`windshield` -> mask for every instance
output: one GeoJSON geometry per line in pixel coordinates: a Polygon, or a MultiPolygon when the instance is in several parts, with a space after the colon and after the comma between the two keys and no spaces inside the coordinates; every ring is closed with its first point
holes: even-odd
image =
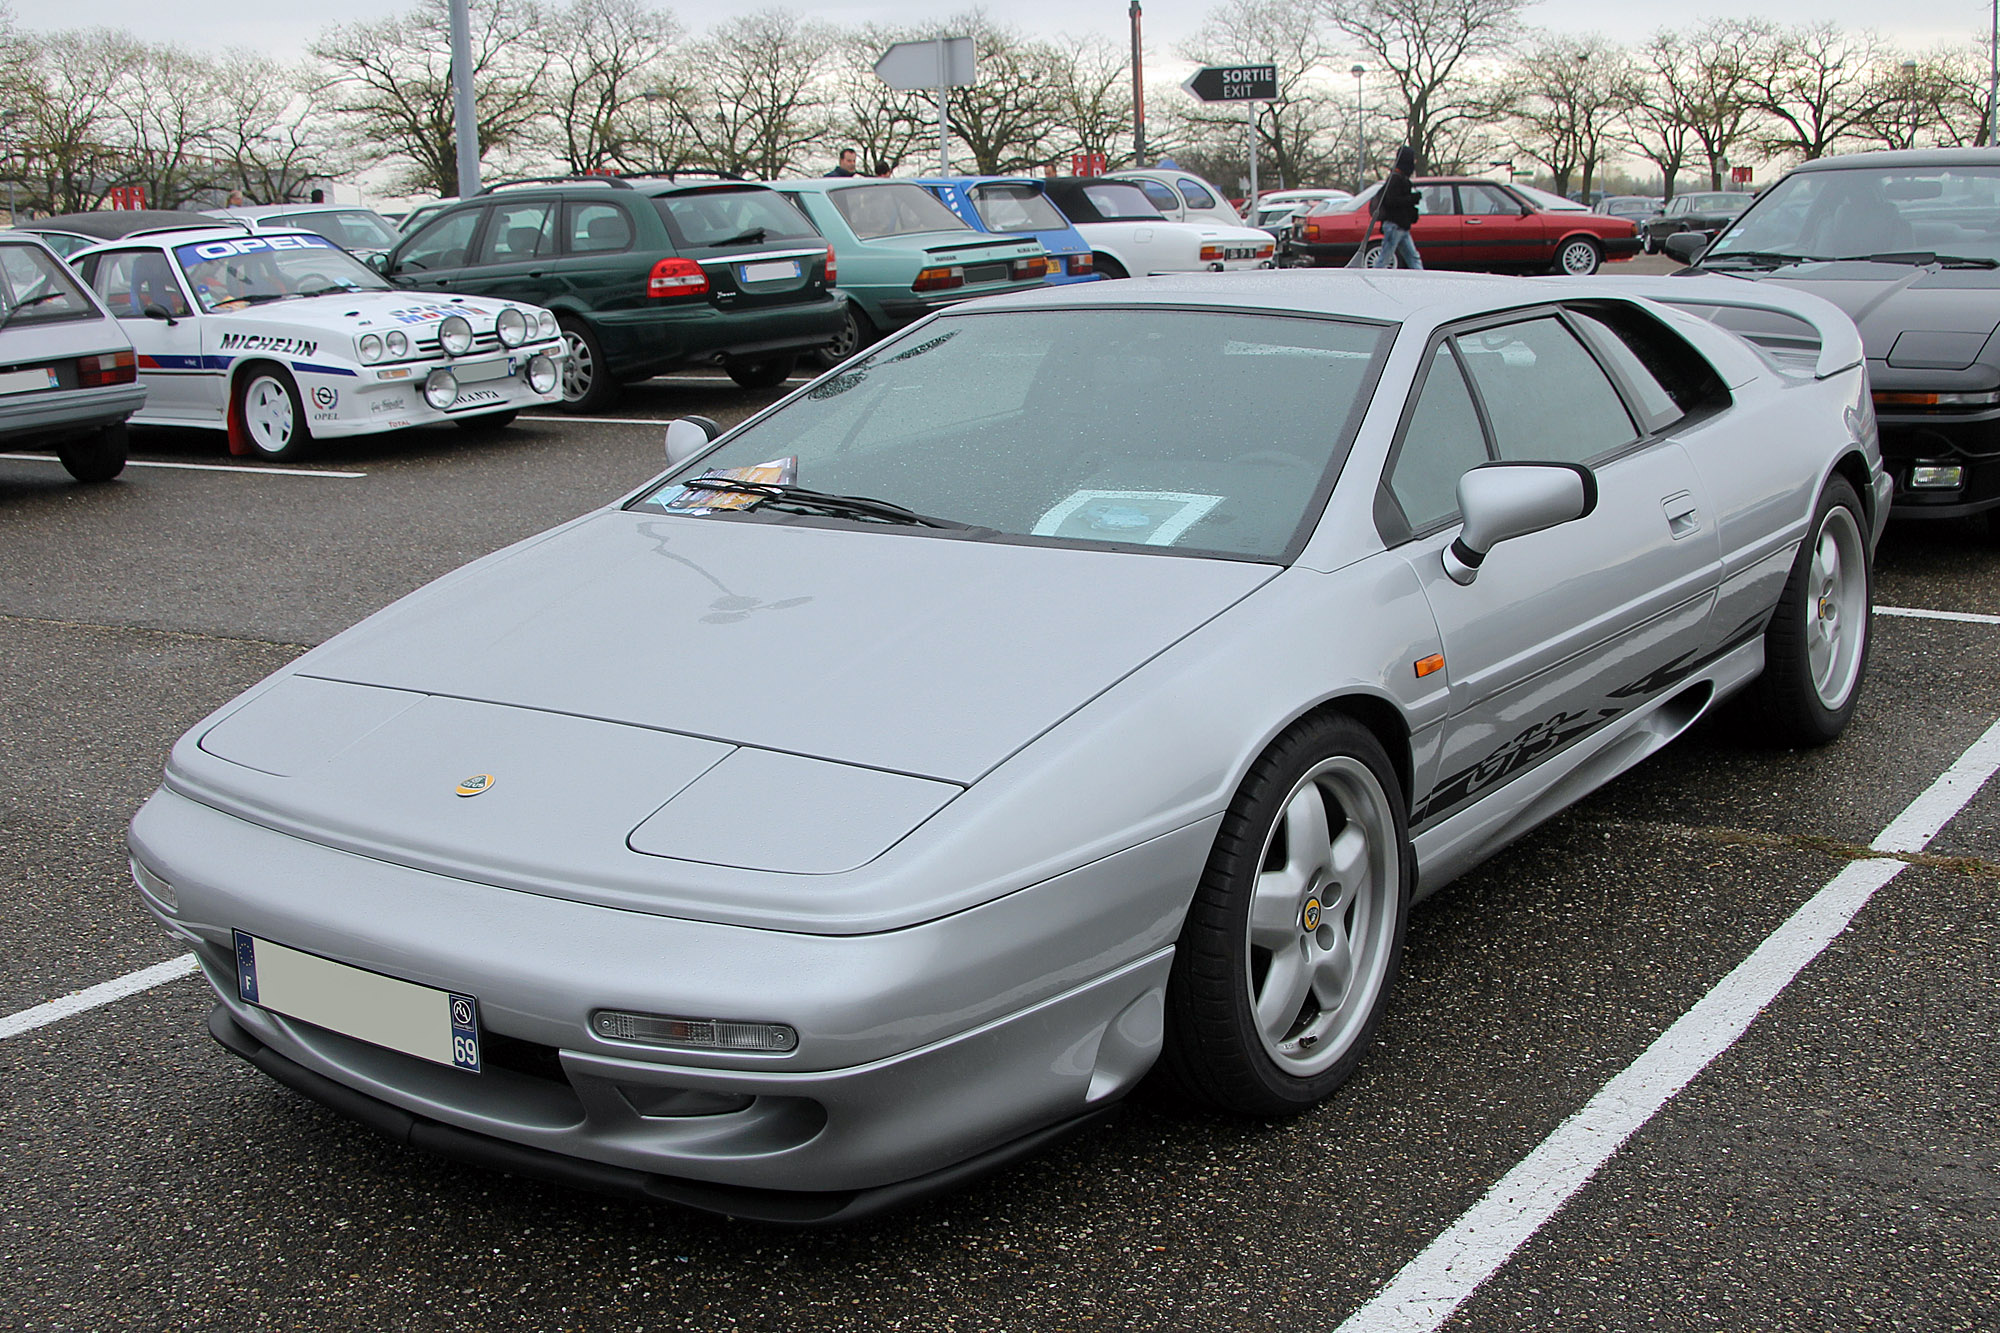
{"type": "Polygon", "coordinates": [[[926,190],[914,184],[881,184],[828,191],[828,197],[857,237],[864,240],[900,235],[931,232],[973,230],[926,190]]]}
{"type": "Polygon", "coordinates": [[[1798,172],[1784,179],[1756,200],[1703,258],[1704,265],[1731,253],[1838,259],[1913,252],[1986,261],[2000,260],[2000,166],[1856,168],[1798,172]]]}
{"type": "Polygon", "coordinates": [[[981,219],[990,231],[1004,233],[1067,230],[1070,224],[1036,186],[1022,184],[990,184],[974,187],[970,195],[981,219]]]}
{"type": "MultiPolygon", "coordinates": [[[[658,512],[707,513],[714,491],[692,491],[678,483],[722,470],[773,465],[769,475],[825,495],[864,497],[981,530],[979,537],[1183,551],[1264,560],[1278,559],[1323,502],[1331,468],[1345,454],[1390,328],[1344,321],[1214,311],[1069,309],[951,314],[906,332],[681,468],[635,504],[658,512]],[[1277,449],[1260,440],[1257,421],[1293,421],[1277,449]]],[[[733,511],[722,521],[801,521],[769,510],[733,511]]]]}
{"type": "Polygon", "coordinates": [[[383,219],[366,208],[267,216],[262,220],[264,225],[296,228],[314,233],[349,250],[386,250],[393,247],[400,235],[383,219]]]}
{"type": "Polygon", "coordinates": [[[729,186],[656,196],[653,202],[679,248],[710,248],[823,242],[820,235],[797,207],[772,190],[755,186],[729,186]]]}
{"type": "Polygon", "coordinates": [[[0,243],[0,322],[14,327],[100,316],[63,264],[36,244],[0,243]]]}
{"type": "Polygon", "coordinates": [[[328,240],[315,234],[295,234],[249,237],[175,246],[173,252],[203,312],[212,313],[285,299],[356,290],[390,290],[388,282],[328,240]]]}

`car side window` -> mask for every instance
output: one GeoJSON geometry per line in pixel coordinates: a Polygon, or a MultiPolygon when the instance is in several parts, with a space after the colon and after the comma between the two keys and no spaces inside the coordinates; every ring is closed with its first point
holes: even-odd
{"type": "Polygon", "coordinates": [[[496,205],[490,212],[490,218],[475,262],[482,264],[514,263],[552,254],[555,248],[553,229],[555,205],[552,201],[496,205]]]}
{"type": "Polygon", "coordinates": [[[1180,178],[1177,183],[1181,196],[1190,208],[1207,209],[1218,207],[1214,196],[1198,182],[1187,178],[1180,178]]]}
{"type": "Polygon", "coordinates": [[[1513,199],[1499,190],[1487,186],[1462,185],[1458,187],[1461,212],[1467,215],[1480,216],[1518,216],[1521,210],[1513,199]]]}
{"type": "Polygon", "coordinates": [[[1458,335],[1454,340],[1487,413],[1498,457],[1503,460],[1586,462],[1635,442],[1639,434],[1615,388],[1593,356],[1558,318],[1546,316],[1458,335]]]}
{"type": "Polygon", "coordinates": [[[92,289],[112,314],[121,319],[145,319],[148,306],[156,306],[176,318],[189,315],[190,307],[166,257],[158,250],[112,252],[96,257],[87,277],[92,289]]]}
{"type": "Polygon", "coordinates": [[[1621,333],[1596,315],[1581,311],[1571,312],[1595,350],[1612,366],[1631,392],[1649,433],[1665,429],[1684,416],[1673,396],[1621,333]]]}
{"type": "Polygon", "coordinates": [[[1145,179],[1136,182],[1149,200],[1167,216],[1172,217],[1181,207],[1180,201],[1173,190],[1163,183],[1149,179],[1145,179]]]}
{"type": "Polygon", "coordinates": [[[573,254],[588,253],[611,253],[629,249],[633,242],[634,231],[631,219],[624,209],[614,204],[591,201],[577,202],[572,201],[564,204],[565,231],[568,251],[573,254]]]}
{"type": "Polygon", "coordinates": [[[1421,217],[1451,215],[1457,211],[1453,196],[1453,188],[1450,184],[1434,185],[1418,186],[1421,217]]]}
{"type": "Polygon", "coordinates": [[[1441,343],[1434,354],[1386,481],[1412,530],[1419,531],[1458,513],[1457,482],[1466,471],[1490,460],[1486,440],[1471,394],[1449,344],[1441,343]]]}
{"type": "Polygon", "coordinates": [[[424,271],[459,268],[466,264],[482,209],[470,208],[447,214],[434,220],[417,233],[403,248],[396,260],[398,269],[424,271]]]}

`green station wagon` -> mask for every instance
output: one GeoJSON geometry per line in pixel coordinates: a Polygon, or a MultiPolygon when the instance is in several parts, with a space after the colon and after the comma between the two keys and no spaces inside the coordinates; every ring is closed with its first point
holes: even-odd
{"type": "Polygon", "coordinates": [[[845,327],[828,244],[793,204],[766,186],[746,182],[657,178],[580,177],[507,183],[443,208],[402,240],[380,264],[390,280],[414,289],[519,300],[555,311],[567,346],[563,388],[565,407],[583,412],[607,407],[623,385],[689,365],[717,364],[745,388],[774,386],[789,376],[799,355],[824,345],[845,327]]]}
{"type": "Polygon", "coordinates": [[[973,229],[924,188],[914,183],[860,177],[779,181],[775,187],[798,205],[830,243],[837,263],[840,292],[847,297],[844,325],[822,355],[829,364],[933,311],[969,298],[1042,286],[1051,267],[1046,249],[1034,239],[991,235],[973,229]]]}

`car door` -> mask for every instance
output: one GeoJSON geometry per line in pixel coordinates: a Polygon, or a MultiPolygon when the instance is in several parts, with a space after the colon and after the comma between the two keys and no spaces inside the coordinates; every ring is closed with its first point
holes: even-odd
{"type": "Polygon", "coordinates": [[[1427,264],[1442,267],[1462,267],[1462,227],[1451,183],[1418,184],[1420,217],[1410,232],[1421,256],[1427,264]]]}
{"type": "Polygon", "coordinates": [[[455,291],[470,264],[479,233],[479,224],[486,211],[479,206],[453,210],[433,219],[400,245],[391,257],[387,275],[399,285],[428,290],[455,291]]]}
{"type": "MultiPolygon", "coordinates": [[[[595,312],[646,308],[648,276],[655,261],[671,253],[662,249],[638,253],[640,234],[638,224],[625,199],[564,199],[560,216],[560,261],[554,268],[551,298],[566,296],[581,307],[595,312]]],[[[629,201],[631,207],[648,206],[642,198],[629,201]]]]}
{"type": "Polygon", "coordinates": [[[467,266],[458,275],[450,289],[465,294],[544,304],[558,282],[553,271],[556,264],[558,199],[510,199],[491,205],[467,266]]]}
{"type": "Polygon", "coordinates": [[[1719,578],[1719,545],[1693,465],[1677,440],[1647,429],[1568,319],[1545,310],[1453,333],[1437,343],[1384,478],[1380,510],[1386,533],[1411,563],[1438,623],[1451,699],[1434,780],[1416,797],[1415,824],[1444,818],[1494,786],[1512,780],[1670,686],[1696,666],[1719,578]],[[1445,573],[1442,551],[1458,533],[1456,484],[1466,469],[1488,460],[1576,462],[1592,467],[1599,493],[1595,510],[1584,518],[1496,546],[1470,585],[1460,586],[1445,573]]]}
{"type": "Polygon", "coordinates": [[[1489,184],[1461,184],[1457,187],[1461,217],[1461,255],[1467,267],[1498,268],[1526,265],[1545,266],[1552,257],[1553,239],[1545,234],[1547,227],[1539,214],[1524,214],[1522,202],[1506,191],[1489,184]]]}
{"type": "Polygon", "coordinates": [[[219,418],[220,373],[204,359],[199,318],[169,255],[159,247],[147,246],[99,253],[86,259],[83,276],[132,341],[148,397],[140,418],[211,426],[219,418]]]}

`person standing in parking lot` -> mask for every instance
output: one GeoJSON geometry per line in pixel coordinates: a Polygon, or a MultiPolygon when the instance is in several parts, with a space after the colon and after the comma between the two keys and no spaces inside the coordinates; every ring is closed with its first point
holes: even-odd
{"type": "Polygon", "coordinates": [[[1413,150],[1406,145],[1399,149],[1393,167],[1376,199],[1372,213],[1382,223],[1383,241],[1374,261],[1374,267],[1402,267],[1421,270],[1424,266],[1410,233],[1419,216],[1419,195],[1411,181],[1416,162],[1413,150]]]}
{"type": "Polygon", "coordinates": [[[854,148],[843,148],[838,155],[838,163],[835,168],[826,173],[826,177],[853,177],[857,175],[858,154],[854,148]]]}

